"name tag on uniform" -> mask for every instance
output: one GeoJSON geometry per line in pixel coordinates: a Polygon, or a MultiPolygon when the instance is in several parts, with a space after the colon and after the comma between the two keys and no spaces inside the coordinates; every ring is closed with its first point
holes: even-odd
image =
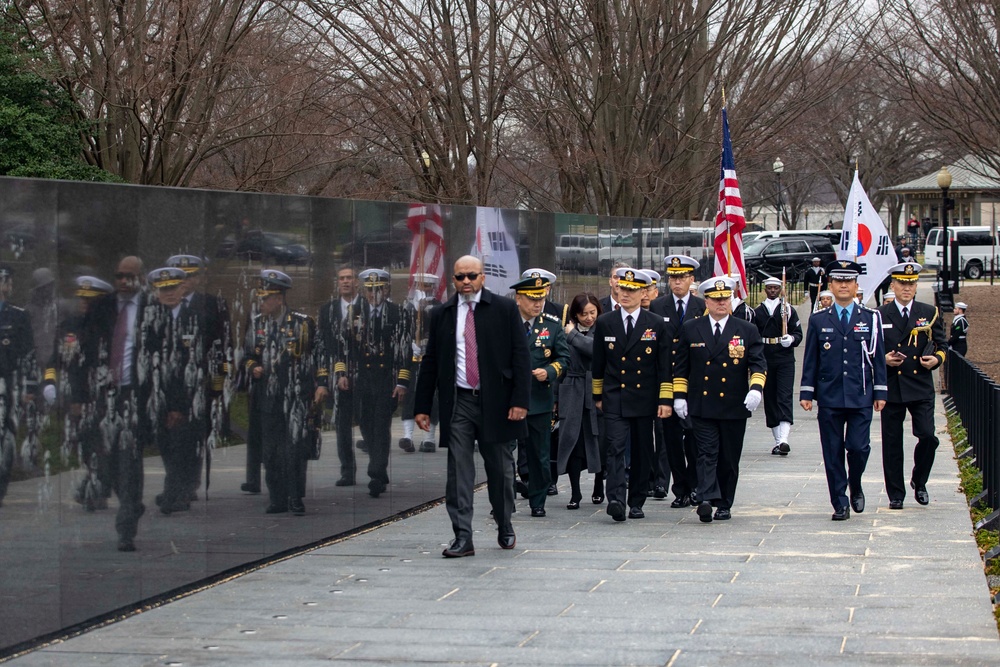
{"type": "Polygon", "coordinates": [[[617,340],[616,337],[612,336],[606,336],[604,340],[606,342],[614,342],[617,340]]]}
{"type": "Polygon", "coordinates": [[[885,329],[889,329],[893,328],[893,324],[891,323],[883,323],[882,328],[885,329]]]}
{"type": "Polygon", "coordinates": [[[864,322],[860,322],[854,326],[853,331],[856,333],[870,333],[869,326],[864,322]]]}
{"type": "Polygon", "coordinates": [[[670,317],[663,317],[663,321],[665,322],[669,322],[670,321],[670,317]]]}
{"type": "Polygon", "coordinates": [[[832,328],[821,328],[821,333],[831,333],[835,330],[832,328]]]}
{"type": "Polygon", "coordinates": [[[691,342],[690,347],[695,348],[702,348],[706,346],[707,345],[703,342],[699,342],[701,343],[692,343],[691,342]]]}

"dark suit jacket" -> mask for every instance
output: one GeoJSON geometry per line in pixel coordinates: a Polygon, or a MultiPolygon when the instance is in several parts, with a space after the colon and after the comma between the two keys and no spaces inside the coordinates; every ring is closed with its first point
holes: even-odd
{"type": "Polygon", "coordinates": [[[602,412],[627,418],[656,416],[658,405],[671,405],[673,399],[671,384],[671,354],[672,342],[662,318],[640,308],[634,312],[637,316],[631,336],[627,337],[621,313],[613,311],[600,316],[595,324],[592,364],[593,388],[593,399],[602,401],[602,412]]]}
{"type": "Polygon", "coordinates": [[[744,406],[745,397],[751,388],[762,390],[766,379],[766,365],[761,338],[756,327],[750,323],[730,315],[717,344],[714,335],[714,323],[709,316],[685,322],[682,327],[675,360],[674,397],[688,400],[689,414],[694,417],[717,420],[750,418],[750,413],[744,406]]]}
{"type": "Polygon", "coordinates": [[[601,308],[601,313],[603,314],[612,311],[613,307],[612,301],[610,295],[602,297],[599,301],[601,308]]]}
{"type": "MultiPolygon", "coordinates": [[[[682,322],[677,318],[676,302],[677,298],[671,291],[666,294],[655,299],[650,305],[649,310],[652,314],[660,315],[663,319],[669,335],[672,340],[672,358],[676,359],[676,349],[679,339],[682,322]]],[[[684,313],[684,322],[704,316],[706,311],[705,300],[692,294],[688,299],[686,309],[684,313]]]]}
{"type": "MultiPolygon", "coordinates": [[[[107,355],[103,363],[110,363],[112,341],[118,315],[118,296],[115,292],[97,298],[88,310],[84,323],[85,335],[89,337],[85,349],[90,355],[88,366],[92,367],[100,362],[101,353],[107,355]]],[[[149,297],[144,291],[138,294],[133,341],[133,355],[131,361],[132,375],[131,382],[134,386],[137,382],[136,377],[137,363],[141,350],[143,323],[158,312],[159,305],[154,303],[152,308],[146,308],[151,305],[149,297]]]]}
{"type": "MultiPolygon", "coordinates": [[[[510,407],[528,408],[532,378],[527,344],[518,309],[514,301],[497,295],[484,288],[479,305],[474,310],[480,379],[483,428],[490,442],[501,442],[527,436],[526,420],[513,422],[506,419],[510,407]]],[[[442,446],[447,446],[450,438],[450,425],[456,395],[456,337],[458,310],[458,294],[432,310],[427,349],[421,361],[415,397],[415,414],[431,414],[434,392],[438,389],[442,446]]]]}
{"type": "Polygon", "coordinates": [[[349,315],[351,319],[342,330],[344,335],[335,367],[337,374],[348,373],[353,381],[356,376],[365,382],[390,383],[394,380],[400,386],[409,387],[412,334],[412,327],[409,311],[392,302],[386,301],[380,306],[381,314],[377,321],[373,321],[371,314],[371,305],[363,299],[357,308],[352,305],[349,315]]]}
{"type": "Polygon", "coordinates": [[[928,347],[934,348],[932,354],[939,359],[938,367],[945,359],[947,344],[943,322],[936,307],[929,304],[913,301],[909,305],[909,320],[904,322],[896,304],[890,303],[877,308],[882,316],[882,329],[886,353],[896,350],[906,355],[905,361],[898,367],[887,366],[888,401],[895,403],[908,402],[933,398],[935,394],[933,374],[920,363],[920,358],[928,347]]]}

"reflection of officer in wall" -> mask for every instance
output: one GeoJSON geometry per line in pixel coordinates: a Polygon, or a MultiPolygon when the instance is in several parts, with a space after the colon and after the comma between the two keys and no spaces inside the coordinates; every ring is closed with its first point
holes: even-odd
{"type": "Polygon", "coordinates": [[[32,394],[20,395],[21,379],[27,379],[30,393],[36,379],[32,328],[29,316],[23,309],[9,303],[8,299],[13,289],[12,273],[10,267],[0,263],[0,504],[5,496],[15,456],[15,437],[16,421],[14,413],[19,411],[20,402],[33,400],[32,394]]]}
{"type": "Polygon", "coordinates": [[[327,396],[326,380],[329,372],[315,357],[315,324],[311,318],[288,309],[284,295],[292,286],[292,278],[280,271],[265,268],[260,274],[258,291],[259,314],[254,317],[246,339],[246,368],[250,378],[250,411],[260,416],[256,424],[261,432],[266,485],[269,493],[268,513],[291,512],[296,515],[305,514],[305,507],[302,499],[305,493],[307,450],[312,435],[307,415],[309,403],[322,402],[327,396]]]}
{"type": "Polygon", "coordinates": [[[391,275],[381,269],[369,269],[359,273],[364,299],[361,309],[353,313],[341,359],[335,365],[338,387],[345,390],[353,386],[358,423],[369,454],[369,495],[377,498],[389,485],[388,466],[391,441],[391,422],[398,400],[405,396],[410,382],[409,361],[412,351],[409,317],[398,305],[389,301],[391,275]],[[354,370],[354,377],[349,377],[348,369],[354,370]]]}

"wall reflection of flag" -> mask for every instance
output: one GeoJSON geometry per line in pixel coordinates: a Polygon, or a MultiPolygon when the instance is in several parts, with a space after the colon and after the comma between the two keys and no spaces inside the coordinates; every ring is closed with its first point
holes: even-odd
{"type": "Polygon", "coordinates": [[[506,278],[508,274],[505,268],[501,265],[488,262],[484,262],[484,274],[487,276],[491,276],[501,278],[506,278]]]}
{"type": "Polygon", "coordinates": [[[510,250],[510,246],[508,244],[508,238],[505,233],[498,231],[492,231],[487,233],[491,249],[495,252],[501,252],[510,250]]]}

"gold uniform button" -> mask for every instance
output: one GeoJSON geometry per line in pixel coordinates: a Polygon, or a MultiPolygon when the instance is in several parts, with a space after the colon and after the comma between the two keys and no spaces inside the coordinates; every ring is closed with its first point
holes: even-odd
{"type": "Polygon", "coordinates": [[[637,390],[639,388],[641,388],[641,386],[642,385],[638,384],[636,386],[637,390]]]}
{"type": "Polygon", "coordinates": [[[721,377],[721,382],[725,383],[726,382],[726,378],[724,376],[722,379],[721,377]]]}
{"type": "Polygon", "coordinates": [[[724,397],[724,393],[720,392],[719,396],[722,397],[724,397]]]}
{"type": "Polygon", "coordinates": [[[709,380],[709,376],[705,376],[704,379],[706,381],[708,381],[709,380]]]}
{"type": "Polygon", "coordinates": [[[703,395],[706,396],[707,396],[708,392],[707,391],[703,391],[703,395]]]}
{"type": "Polygon", "coordinates": [[[707,361],[706,364],[706,366],[710,366],[711,365],[711,361],[707,361]]]}
{"type": "Polygon", "coordinates": [[[637,376],[639,374],[641,374],[641,370],[637,370],[636,372],[637,376]]]}
{"type": "Polygon", "coordinates": [[[626,357],[622,357],[621,361],[624,361],[622,362],[626,361],[626,357]]]}
{"type": "Polygon", "coordinates": [[[640,361],[640,363],[642,359],[641,358],[641,357],[637,357],[637,361],[640,361]]]}
{"type": "Polygon", "coordinates": [[[621,374],[625,374],[626,371],[623,368],[621,371],[621,374]]]}
{"type": "Polygon", "coordinates": [[[729,365],[725,362],[723,362],[722,366],[724,367],[722,368],[726,368],[729,365]]]}
{"type": "Polygon", "coordinates": [[[898,370],[897,373],[899,375],[901,375],[902,371],[900,370],[898,370]]]}
{"type": "Polygon", "coordinates": [[[624,383],[620,385],[622,389],[626,388],[626,385],[624,383]]]}
{"type": "Polygon", "coordinates": [[[913,371],[914,374],[917,374],[918,371],[915,368],[913,371]]]}

